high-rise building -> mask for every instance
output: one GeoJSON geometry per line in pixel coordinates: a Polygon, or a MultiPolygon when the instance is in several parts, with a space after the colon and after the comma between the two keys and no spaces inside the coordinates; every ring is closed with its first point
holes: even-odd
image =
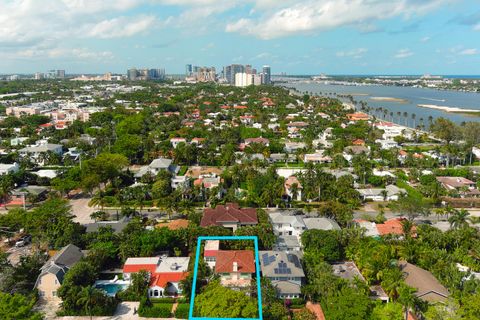
{"type": "Polygon", "coordinates": [[[197,81],[202,82],[212,82],[216,81],[216,71],[215,67],[198,67],[198,71],[193,73],[195,76],[197,81]]]}
{"type": "Polygon", "coordinates": [[[34,76],[34,79],[37,80],[41,80],[43,78],[43,74],[39,72],[36,72],[34,76]]]}
{"type": "Polygon", "coordinates": [[[238,64],[231,64],[233,65],[226,66],[224,69],[224,76],[226,80],[229,84],[235,85],[235,77],[237,73],[245,73],[245,66],[238,64]]]}
{"type": "Polygon", "coordinates": [[[236,73],[235,76],[235,86],[238,87],[243,87],[247,86],[247,74],[245,73],[236,73]]]}
{"type": "Polygon", "coordinates": [[[164,80],[165,78],[165,69],[157,68],[159,69],[146,69],[147,71],[148,79],[155,80],[164,80]]]}
{"type": "Polygon", "coordinates": [[[246,65],[245,68],[245,73],[250,74],[252,74],[252,66],[250,65],[246,65]]]}
{"type": "Polygon", "coordinates": [[[65,70],[56,70],[56,78],[59,79],[65,79],[65,70]]]}
{"type": "Polygon", "coordinates": [[[256,86],[262,84],[262,79],[261,75],[255,74],[253,74],[252,77],[252,84],[256,86]]]}
{"type": "Polygon", "coordinates": [[[127,71],[128,79],[131,81],[135,81],[137,78],[137,69],[133,68],[132,68],[127,71]]]}
{"type": "Polygon", "coordinates": [[[165,78],[165,69],[161,68],[150,68],[152,69],[147,68],[141,69],[132,68],[127,71],[128,80],[132,81],[139,80],[164,80],[165,78]]]}
{"type": "Polygon", "coordinates": [[[267,85],[271,84],[271,70],[270,66],[266,65],[264,67],[263,65],[263,70],[262,75],[263,73],[263,79],[262,83],[267,85]]]}
{"type": "Polygon", "coordinates": [[[192,64],[186,64],[186,68],[185,75],[188,77],[192,76],[193,70],[192,64]]]}

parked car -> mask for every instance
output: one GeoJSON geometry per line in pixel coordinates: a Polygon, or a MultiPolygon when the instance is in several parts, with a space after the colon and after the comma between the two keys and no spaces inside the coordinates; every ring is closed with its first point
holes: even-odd
{"type": "Polygon", "coordinates": [[[17,242],[16,240],[15,246],[18,247],[22,247],[31,243],[31,239],[32,239],[30,235],[25,235],[27,236],[22,236],[17,242]]]}

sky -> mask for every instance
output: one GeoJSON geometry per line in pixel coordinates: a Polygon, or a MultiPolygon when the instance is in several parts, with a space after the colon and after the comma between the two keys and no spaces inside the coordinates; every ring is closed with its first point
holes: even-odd
{"type": "Polygon", "coordinates": [[[407,74],[480,75],[480,0],[66,0],[0,0],[0,74],[45,72],[51,69],[65,69],[68,74],[82,74],[111,72],[124,74],[129,67],[165,68],[168,75],[184,73],[186,64],[220,68],[231,63],[251,64],[259,69],[265,64],[271,65],[272,73],[303,74],[407,74]]]}

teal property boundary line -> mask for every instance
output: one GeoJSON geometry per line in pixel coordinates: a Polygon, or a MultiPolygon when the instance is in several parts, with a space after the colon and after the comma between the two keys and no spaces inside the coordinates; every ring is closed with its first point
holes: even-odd
{"type": "Polygon", "coordinates": [[[258,245],[258,236],[200,236],[197,240],[196,256],[195,258],[194,273],[191,296],[189,314],[189,320],[263,320],[262,309],[261,283],[260,278],[259,252],[258,245]],[[196,286],[198,266],[200,257],[201,249],[201,242],[204,240],[250,240],[254,241],[255,258],[256,270],[257,294],[258,306],[259,318],[225,318],[197,317],[193,317],[196,286]]]}

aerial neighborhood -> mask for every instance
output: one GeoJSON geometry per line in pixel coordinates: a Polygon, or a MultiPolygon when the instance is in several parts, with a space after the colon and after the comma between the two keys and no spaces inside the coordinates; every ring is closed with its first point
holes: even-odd
{"type": "Polygon", "coordinates": [[[17,306],[24,313],[6,319],[73,319],[83,317],[106,319],[188,319],[191,311],[196,318],[241,318],[273,320],[328,319],[480,319],[480,151],[480,122],[457,124],[443,117],[417,119],[415,115],[394,114],[382,108],[373,108],[353,95],[302,91],[287,83],[272,85],[269,66],[257,74],[239,73],[232,75],[233,64],[228,78],[214,83],[215,69],[203,67],[186,75],[186,80],[166,79],[143,79],[141,70],[135,70],[137,79],[101,80],[94,78],[27,80],[0,83],[0,140],[0,311],[17,306]],[[252,236],[258,238],[258,251],[251,240],[206,240],[197,248],[199,236],[252,236]]]}

